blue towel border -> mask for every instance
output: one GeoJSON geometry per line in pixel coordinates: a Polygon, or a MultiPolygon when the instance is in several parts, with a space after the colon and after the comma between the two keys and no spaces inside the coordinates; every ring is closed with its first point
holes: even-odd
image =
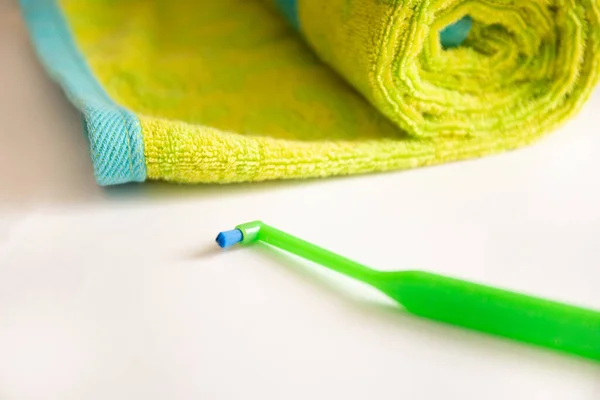
{"type": "Polygon", "coordinates": [[[132,112],[117,104],[110,98],[96,79],[76,46],[65,19],[55,0],[20,0],[22,13],[38,56],[52,79],[58,83],[66,94],[68,98],[83,115],[85,131],[88,135],[96,180],[102,186],[133,182],[140,182],[146,180],[146,169],[143,139],[139,119],[132,112]]]}

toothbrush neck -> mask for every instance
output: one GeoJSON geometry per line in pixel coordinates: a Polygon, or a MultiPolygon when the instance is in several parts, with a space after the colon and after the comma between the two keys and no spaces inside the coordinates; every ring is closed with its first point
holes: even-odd
{"type": "Polygon", "coordinates": [[[313,262],[345,275],[369,284],[374,282],[379,272],[371,269],[363,265],[310,243],[265,224],[262,224],[258,236],[259,240],[313,262]]]}

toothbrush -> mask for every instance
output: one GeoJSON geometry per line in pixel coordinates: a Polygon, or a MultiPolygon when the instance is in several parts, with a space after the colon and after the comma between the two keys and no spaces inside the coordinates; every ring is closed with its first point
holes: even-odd
{"type": "Polygon", "coordinates": [[[600,362],[600,312],[478,284],[423,271],[414,270],[387,272],[374,270],[258,221],[238,225],[234,230],[219,233],[216,240],[220,247],[226,248],[238,243],[247,244],[260,241],[311,261],[372,286],[396,301],[408,312],[418,316],[569,353],[600,362]]]}

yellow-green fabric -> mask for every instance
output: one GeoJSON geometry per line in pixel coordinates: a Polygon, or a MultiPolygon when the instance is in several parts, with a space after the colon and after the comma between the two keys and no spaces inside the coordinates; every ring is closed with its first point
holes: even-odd
{"type": "Polygon", "coordinates": [[[183,182],[226,182],[325,176],[409,168],[486,155],[528,144],[572,116],[588,97],[600,74],[600,3],[596,0],[299,0],[297,4],[300,33],[291,28],[269,0],[184,1],[180,0],[59,0],[59,4],[78,47],[97,80],[113,100],[137,116],[141,125],[147,178],[183,182]],[[443,50],[439,42],[439,30],[468,14],[475,21],[467,41],[457,48],[443,50]]]}

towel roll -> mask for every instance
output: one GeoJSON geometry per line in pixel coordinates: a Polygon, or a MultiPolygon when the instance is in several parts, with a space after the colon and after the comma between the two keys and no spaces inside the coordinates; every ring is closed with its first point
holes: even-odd
{"type": "Polygon", "coordinates": [[[56,80],[82,115],[98,184],[107,185],[150,179],[192,183],[257,181],[331,176],[414,168],[493,154],[528,145],[577,112],[590,93],[599,76],[600,3],[596,0],[231,0],[206,1],[132,0],[19,0],[33,45],[49,76],[56,80]]]}
{"type": "Polygon", "coordinates": [[[596,0],[567,0],[559,1],[537,0],[437,0],[275,0],[288,18],[301,32],[319,57],[339,73],[396,125],[415,137],[495,137],[504,136],[525,137],[549,130],[580,106],[590,93],[600,71],[599,4],[596,0]],[[465,41],[456,47],[444,46],[439,35],[446,27],[466,17],[474,21],[465,41]]]}

